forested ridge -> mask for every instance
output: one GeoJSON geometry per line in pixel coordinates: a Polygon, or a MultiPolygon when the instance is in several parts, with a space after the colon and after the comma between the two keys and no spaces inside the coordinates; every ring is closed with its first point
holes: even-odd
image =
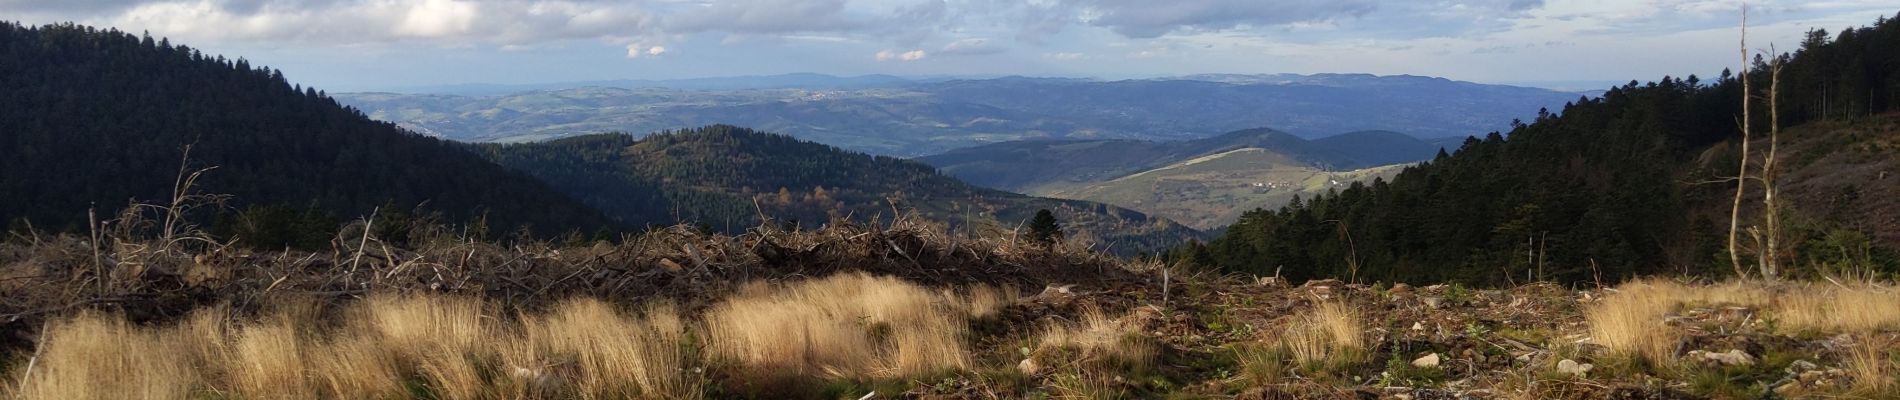
{"type": "Polygon", "coordinates": [[[91,208],[106,220],[133,201],[168,202],[188,146],[187,171],[213,167],[198,183],[203,192],[231,195],[222,216],[198,216],[206,220],[233,220],[242,209],[271,226],[312,222],[315,229],[334,231],[336,225],[321,222],[369,215],[379,209],[394,214],[429,213],[455,223],[480,221],[499,234],[530,226],[541,235],[612,227],[600,213],[530,178],[488,162],[454,144],[410,133],[340,105],[321,91],[289,83],[281,72],[150,37],[68,24],[33,27],[0,22],[0,219],[45,230],[83,230],[91,208]]]}
{"type": "Polygon", "coordinates": [[[1033,197],[972,186],[916,161],[851,152],[836,147],[728,125],[662,132],[639,139],[627,134],[591,135],[530,144],[471,144],[497,163],[529,173],[631,225],[682,220],[722,231],[740,231],[765,222],[816,227],[839,217],[861,222],[876,218],[888,221],[902,213],[961,227],[1011,230],[1041,209],[1050,209],[1072,227],[1120,250],[1167,248],[1199,233],[1169,221],[1104,204],[1033,197]]]}
{"type": "MultiPolygon", "coordinates": [[[[1225,270],[1284,275],[1294,279],[1348,277],[1364,280],[1424,282],[1449,281],[1495,285],[1539,279],[1569,282],[1613,281],[1640,275],[1670,272],[1709,275],[1730,271],[1725,243],[1729,208],[1739,156],[1742,89],[1739,78],[1726,71],[1714,80],[1668,77],[1646,84],[1632,83],[1613,88],[1599,98],[1584,98],[1508,131],[1468,139],[1459,150],[1406,170],[1392,180],[1361,184],[1277,209],[1250,212],[1213,242],[1178,248],[1171,257],[1225,270]]],[[[1853,124],[1892,110],[1900,96],[1900,24],[1883,17],[1872,26],[1845,30],[1836,35],[1814,30],[1797,51],[1780,56],[1779,121],[1785,127],[1824,121],[1853,124]]],[[[1848,245],[1825,241],[1852,236],[1854,215],[1792,214],[1784,258],[1804,266],[1826,264],[1848,245]]],[[[1756,96],[1768,96],[1774,60],[1757,57],[1749,77],[1756,96]]],[[[1751,121],[1758,141],[1769,131],[1768,101],[1756,100],[1751,121]]],[[[1891,243],[1873,243],[1884,247],[1861,259],[1890,270],[1896,266],[1891,243]]],[[[1871,196],[1900,196],[1892,184],[1855,189],[1871,196]]],[[[1760,200],[1752,195],[1748,201],[1757,210],[1760,200]]]]}

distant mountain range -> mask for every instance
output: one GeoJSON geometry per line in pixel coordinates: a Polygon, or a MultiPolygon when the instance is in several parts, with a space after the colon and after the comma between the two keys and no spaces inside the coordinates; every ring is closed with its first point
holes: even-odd
{"type": "Polygon", "coordinates": [[[1298,195],[1309,197],[1352,182],[1393,175],[1400,165],[1430,159],[1442,149],[1456,147],[1463,139],[1422,140],[1391,131],[1363,131],[1310,140],[1272,129],[1252,129],[1228,133],[1205,139],[1161,142],[1119,139],[1013,141],[966,148],[918,159],[970,183],[1029,194],[1109,203],[1167,217],[1200,229],[1213,229],[1233,222],[1241,213],[1257,208],[1279,207],[1298,195]]]}
{"type": "Polygon", "coordinates": [[[661,80],[610,80],[530,84],[463,84],[409,87],[396,89],[388,92],[401,93],[483,96],[515,94],[536,91],[547,91],[593,87],[636,88],[660,88],[684,90],[808,89],[853,89],[883,87],[900,87],[916,83],[949,80],[949,78],[909,78],[886,75],[868,75],[844,77],[812,73],[795,73],[776,75],[724,77],[661,80]]]}
{"type": "Polygon", "coordinates": [[[1270,126],[1307,139],[1367,130],[1398,131],[1425,138],[1477,135],[1509,128],[1510,120],[1535,118],[1540,108],[1554,109],[1583,97],[1578,94],[1531,88],[1480,84],[1425,77],[1346,74],[1302,75],[1202,75],[1160,79],[1105,81],[1082,79],[1009,77],[989,79],[917,80],[875,75],[847,78],[802,74],[766,77],[674,81],[595,82],[595,86],[568,88],[564,85],[503,95],[356,93],[338,95],[339,100],[373,116],[432,136],[472,142],[525,142],[605,132],[652,132],[714,124],[747,126],[873,154],[912,157],[983,144],[1026,139],[1105,139],[1180,140],[1204,138],[1228,131],[1270,126]]]}

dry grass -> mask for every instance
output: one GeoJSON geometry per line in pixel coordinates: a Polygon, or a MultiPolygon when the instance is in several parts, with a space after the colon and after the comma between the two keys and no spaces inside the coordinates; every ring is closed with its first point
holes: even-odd
{"type": "Polygon", "coordinates": [[[969,367],[971,363],[967,345],[969,306],[910,283],[895,278],[849,273],[784,285],[755,284],[711,308],[704,317],[710,340],[708,348],[715,361],[740,365],[743,374],[761,382],[801,378],[871,378],[904,376],[969,367]]]}
{"type": "Polygon", "coordinates": [[[1294,317],[1281,331],[1279,343],[1298,363],[1305,364],[1330,361],[1339,362],[1349,362],[1363,354],[1366,348],[1361,315],[1344,304],[1337,302],[1324,302],[1309,312],[1294,317]]]}
{"type": "Polygon", "coordinates": [[[518,383],[514,385],[532,393],[555,391],[561,384],[554,381],[558,375],[565,374],[566,385],[582,399],[653,398],[698,398],[703,392],[701,380],[689,373],[692,354],[687,349],[687,325],[671,304],[661,304],[648,307],[642,316],[633,316],[618,311],[608,304],[595,300],[574,300],[562,304],[524,329],[528,352],[510,357],[509,371],[518,383]]]}
{"type": "Polygon", "coordinates": [[[1900,382],[1896,382],[1896,374],[1900,374],[1900,365],[1896,365],[1895,356],[1892,352],[1891,342],[1882,344],[1869,337],[1863,339],[1858,345],[1851,348],[1846,356],[1847,373],[1852,377],[1854,390],[1858,392],[1894,394],[1900,390],[1900,382]]]}
{"type": "Polygon", "coordinates": [[[22,399],[179,399],[201,389],[199,371],[190,364],[191,358],[177,341],[160,332],[136,327],[117,317],[87,312],[50,324],[46,332],[46,341],[33,369],[20,374],[22,382],[14,395],[22,399]]]}
{"type": "Polygon", "coordinates": [[[1802,331],[1827,332],[1867,332],[1900,329],[1900,310],[1900,295],[1900,291],[1865,284],[1846,286],[1826,286],[1814,285],[1798,290],[1794,290],[1778,299],[1777,315],[1785,326],[1802,331]]]}
{"type": "Polygon", "coordinates": [[[1131,371],[1143,370],[1151,366],[1159,352],[1155,344],[1142,335],[1136,325],[1110,318],[1099,309],[1085,309],[1076,324],[1054,324],[1045,328],[1039,337],[1037,354],[1046,354],[1053,351],[1074,351],[1076,356],[1073,360],[1076,364],[1104,369],[1117,369],[1131,371]]]}
{"type": "Polygon", "coordinates": [[[85,312],[50,325],[42,356],[24,383],[4,397],[25,399],[192,398],[205,396],[253,399],[376,398],[431,397],[449,399],[505,398],[658,399],[693,399],[704,395],[686,348],[687,323],[668,305],[653,306],[641,317],[628,316],[596,301],[572,301],[541,317],[509,323],[487,316],[484,303],[467,298],[439,296],[393,296],[370,298],[351,307],[337,328],[324,328],[314,312],[279,311],[242,326],[227,326],[224,308],[207,309],[169,327],[135,327],[117,317],[85,312]]]}
{"type": "Polygon", "coordinates": [[[1590,337],[1593,343],[1606,347],[1613,354],[1638,357],[1655,365],[1667,365],[1673,360],[1679,333],[1666,324],[1664,317],[1687,298],[1694,297],[1693,289],[1673,282],[1659,281],[1637,281],[1620,286],[1615,293],[1586,308],[1585,316],[1590,328],[1590,337]]]}

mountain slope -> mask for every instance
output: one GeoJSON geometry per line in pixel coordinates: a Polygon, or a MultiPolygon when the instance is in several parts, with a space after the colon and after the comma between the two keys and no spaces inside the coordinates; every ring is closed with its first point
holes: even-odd
{"type": "MultiPolygon", "coordinates": [[[[1725,74],[1709,83],[1695,77],[1621,86],[1515,129],[1509,134],[1468,140],[1458,152],[1404,171],[1388,183],[1351,187],[1338,193],[1281,209],[1249,213],[1211,244],[1184,248],[1177,257],[1234,271],[1272,273],[1282,264],[1291,278],[1352,276],[1365,280],[1507,284],[1516,279],[1543,279],[1574,283],[1609,281],[1660,273],[1733,274],[1726,243],[1736,168],[1746,155],[1758,169],[1767,146],[1751,146],[1749,154],[1740,152],[1741,78],[1725,74]]],[[[1846,266],[1885,273],[1900,271],[1891,219],[1900,188],[1884,172],[1893,165],[1891,116],[1875,117],[1900,103],[1900,19],[1883,19],[1871,27],[1850,29],[1833,38],[1817,30],[1798,52],[1784,57],[1778,118],[1767,118],[1766,100],[1754,106],[1754,128],[1764,130],[1774,121],[1793,127],[1783,131],[1781,191],[1800,203],[1789,203],[1778,257],[1789,275],[1816,275],[1846,266]]],[[[1762,224],[1760,186],[1751,178],[1738,255],[1749,268],[1760,254],[1747,233],[1762,224]]],[[[1747,76],[1757,92],[1767,88],[1771,77],[1763,64],[1747,76]]]]}
{"type": "Polygon", "coordinates": [[[1296,197],[1313,197],[1352,183],[1390,177],[1405,166],[1395,165],[1354,170],[1330,170],[1318,168],[1282,154],[1255,147],[1248,147],[1208,155],[1067,191],[1051,193],[1052,197],[1093,201],[1123,206],[1171,219],[1198,229],[1210,230],[1231,224],[1245,212],[1263,208],[1276,208],[1286,204],[1296,197]]]}
{"type": "Polygon", "coordinates": [[[1391,133],[1353,133],[1334,138],[1309,141],[1284,132],[1270,129],[1248,129],[1196,140],[1156,142],[1125,140],[1039,140],[1006,142],[960,149],[940,154],[922,157],[917,160],[942,168],[944,172],[976,185],[1034,194],[1063,192],[1208,155],[1246,148],[1262,149],[1285,157],[1284,165],[1298,165],[1315,170],[1347,170],[1423,160],[1432,156],[1439,149],[1419,139],[1391,133]]]}
{"type": "Polygon", "coordinates": [[[959,226],[1004,230],[1013,229],[1040,209],[1050,209],[1073,230],[1119,251],[1130,253],[1161,248],[1198,236],[1197,232],[1167,220],[1108,205],[1079,201],[1039,198],[971,186],[914,161],[851,152],[821,144],[729,126],[712,126],[704,128],[655,134],[642,139],[620,134],[586,136],[533,144],[481,145],[483,152],[500,163],[547,180],[563,190],[623,219],[646,218],[655,211],[675,214],[721,229],[733,230],[756,226],[761,213],[782,222],[818,225],[838,217],[862,222],[878,215],[888,222],[894,211],[916,211],[920,217],[959,226]],[[647,188],[659,188],[665,198],[637,197],[633,200],[612,193],[652,193],[647,188]]]}
{"type": "Polygon", "coordinates": [[[248,62],[205,55],[197,50],[114,31],[68,25],[29,27],[0,22],[0,110],[0,219],[26,218],[44,229],[84,225],[89,207],[108,215],[125,206],[128,199],[147,201],[168,200],[185,146],[190,146],[191,168],[214,167],[199,183],[206,192],[232,194],[232,206],[267,205],[314,206],[345,217],[368,215],[380,205],[409,210],[420,205],[457,223],[481,217],[499,233],[530,224],[544,233],[609,226],[598,212],[526,176],[511,172],[449,143],[404,132],[392,124],[374,121],[318,92],[290,84],[278,71],[252,67],[248,62]]]}
{"type": "Polygon", "coordinates": [[[1273,126],[1307,139],[1337,132],[1372,130],[1402,131],[1422,137],[1442,137],[1507,129],[1509,120],[1534,118],[1540,108],[1555,108],[1579,95],[1538,89],[1488,85],[1411,76],[1317,75],[1313,76],[1264,76],[1216,81],[1189,79],[1106,81],[1020,77],[884,84],[869,76],[865,86],[735,87],[659,87],[638,83],[602,83],[604,87],[569,88],[491,96],[372,93],[342,95],[344,102],[366,110],[374,117],[455,140],[517,142],[608,132],[647,132],[716,124],[747,126],[869,153],[910,157],[995,142],[1035,139],[1100,139],[1187,140],[1261,126],[1273,126]]]}

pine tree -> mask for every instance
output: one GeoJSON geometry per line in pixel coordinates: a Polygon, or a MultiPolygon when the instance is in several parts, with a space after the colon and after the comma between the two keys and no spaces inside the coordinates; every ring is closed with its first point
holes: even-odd
{"type": "Polygon", "coordinates": [[[1058,221],[1048,209],[1040,209],[1032,219],[1029,226],[1030,231],[1029,234],[1031,240],[1042,245],[1047,246],[1053,245],[1064,237],[1064,233],[1058,221]]]}

